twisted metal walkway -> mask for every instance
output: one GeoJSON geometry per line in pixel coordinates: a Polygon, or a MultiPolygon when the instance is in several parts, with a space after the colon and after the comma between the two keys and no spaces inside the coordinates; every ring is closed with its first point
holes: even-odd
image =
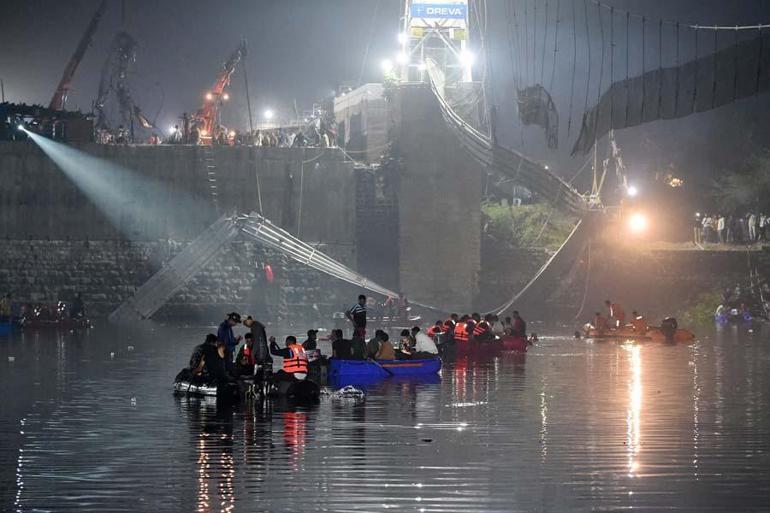
{"type": "Polygon", "coordinates": [[[459,141],[476,161],[486,168],[490,168],[501,174],[509,177],[564,211],[581,216],[585,213],[588,207],[586,200],[577,190],[544,166],[515,151],[499,146],[486,135],[475,128],[454,111],[446,99],[442,89],[441,72],[432,60],[426,62],[431,88],[438,102],[444,119],[449,129],[455,134],[459,141]]]}

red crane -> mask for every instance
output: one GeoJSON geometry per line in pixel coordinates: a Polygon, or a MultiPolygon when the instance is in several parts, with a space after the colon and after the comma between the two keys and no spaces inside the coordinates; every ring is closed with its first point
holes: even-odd
{"type": "Polygon", "coordinates": [[[213,138],[216,134],[214,133],[218,126],[218,113],[221,102],[229,98],[225,90],[229,87],[231,77],[241,59],[245,57],[246,53],[246,44],[245,39],[240,45],[229,57],[222,67],[215,83],[213,87],[206,93],[204,102],[202,106],[193,116],[193,122],[197,125],[200,136],[200,143],[206,145],[211,144],[213,138]]]}
{"type": "Polygon", "coordinates": [[[103,0],[92,18],[75,51],[66,67],[56,90],[49,104],[49,109],[60,111],[64,109],[74,75],[86,51],[92,42],[93,36],[106,9],[107,0],[103,0]]]}

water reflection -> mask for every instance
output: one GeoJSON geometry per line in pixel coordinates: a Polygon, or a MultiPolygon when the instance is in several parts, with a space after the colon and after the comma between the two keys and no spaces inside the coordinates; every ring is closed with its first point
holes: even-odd
{"type": "Polygon", "coordinates": [[[639,470],[639,454],[641,450],[641,413],[643,392],[642,387],[642,360],[641,356],[642,346],[635,344],[629,344],[624,346],[627,352],[628,356],[630,372],[628,388],[629,392],[628,408],[627,413],[627,440],[628,462],[628,473],[629,477],[635,477],[639,470]]]}
{"type": "Polygon", "coordinates": [[[157,340],[182,340],[178,331],[159,329],[153,334],[128,341],[110,332],[79,340],[42,335],[29,338],[28,351],[20,351],[20,339],[0,346],[0,360],[15,352],[17,361],[0,372],[0,389],[5,394],[0,421],[0,511],[141,511],[152,512],[317,511],[576,511],[763,511],[770,502],[770,415],[770,346],[764,339],[731,332],[691,345],[588,344],[567,337],[544,339],[522,359],[507,355],[469,355],[445,366],[440,380],[387,380],[369,384],[365,401],[325,400],[312,409],[295,409],[279,403],[248,403],[229,406],[210,401],[172,397],[168,386],[178,367],[182,344],[157,345],[157,340]]]}

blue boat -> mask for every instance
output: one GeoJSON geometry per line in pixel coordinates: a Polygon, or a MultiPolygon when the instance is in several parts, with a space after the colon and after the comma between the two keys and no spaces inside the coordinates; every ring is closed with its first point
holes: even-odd
{"type": "Polygon", "coordinates": [[[342,360],[330,358],[328,374],[330,378],[364,378],[368,377],[375,378],[385,378],[391,376],[413,376],[437,374],[441,368],[441,362],[440,358],[408,360],[381,360],[377,361],[367,360],[342,360]]]}

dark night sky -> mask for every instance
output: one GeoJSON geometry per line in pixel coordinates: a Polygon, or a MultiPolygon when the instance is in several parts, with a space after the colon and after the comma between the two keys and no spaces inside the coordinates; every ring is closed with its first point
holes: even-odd
{"type": "MultiPolygon", "coordinates": [[[[166,96],[158,120],[160,127],[170,126],[181,112],[196,109],[224,59],[245,36],[249,42],[249,54],[246,60],[255,115],[270,107],[285,116],[292,116],[294,99],[302,111],[327,94],[339,83],[358,81],[367,45],[371,45],[363,71],[363,82],[381,80],[379,62],[397,51],[396,35],[399,30],[400,0],[229,0],[216,2],[196,0],[126,0],[126,28],[141,44],[131,83],[136,101],[152,119],[166,96]]],[[[0,4],[0,71],[9,101],[47,104],[64,68],[99,0],[3,0],[0,4]]],[[[770,22],[770,0],[604,0],[618,9],[627,9],[653,19],[659,16],[686,23],[734,25],[770,22]]],[[[112,37],[121,28],[120,0],[110,0],[107,12],[75,78],[68,106],[89,110],[98,87],[99,75],[112,37]]],[[[640,138],[667,139],[671,133],[688,134],[691,145],[703,144],[725,116],[724,109],[673,122],[623,131],[629,153],[643,155],[646,150],[635,142],[640,138]]],[[[512,85],[506,43],[500,39],[504,0],[487,0],[491,10],[490,30],[492,34],[491,59],[494,94],[501,113],[513,115],[511,95],[506,93],[512,85]]],[[[572,141],[563,140],[557,156],[544,152],[541,133],[529,128],[523,143],[513,122],[501,130],[510,146],[525,147],[528,153],[567,169],[579,167],[583,160],[566,158],[572,141]]],[[[232,100],[223,114],[223,122],[232,126],[248,126],[241,69],[233,76],[232,100]]],[[[569,82],[569,62],[561,61],[571,55],[562,48],[554,94],[563,121],[567,117],[565,84],[569,82]]],[[[560,47],[568,29],[571,20],[563,19],[560,47]]],[[[518,0],[519,5],[536,1],[542,10],[546,0],[518,0]]],[[[566,17],[570,0],[562,0],[562,18],[566,17]]],[[[579,119],[584,104],[580,100],[574,114],[579,119]]],[[[586,39],[578,33],[579,45],[586,39]]],[[[586,79],[578,77],[580,88],[586,79]]],[[[577,0],[578,12],[584,3],[577,0]]],[[[581,63],[578,74],[586,67],[581,63]]]]}

